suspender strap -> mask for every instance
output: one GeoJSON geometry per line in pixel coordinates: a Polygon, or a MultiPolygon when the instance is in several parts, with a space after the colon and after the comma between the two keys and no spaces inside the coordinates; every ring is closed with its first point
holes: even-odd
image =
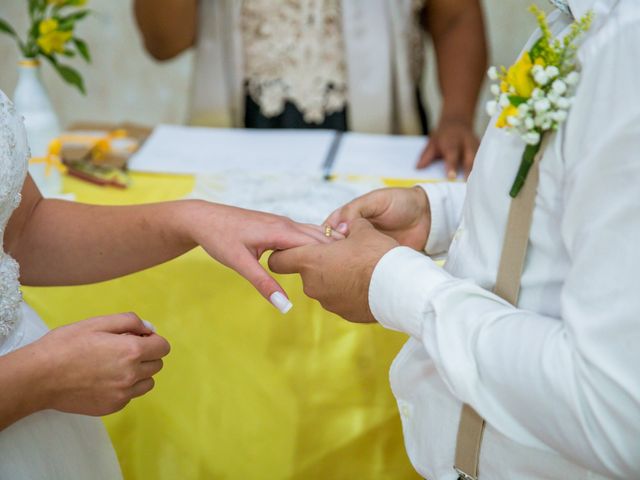
{"type": "MultiPolygon", "coordinates": [[[[520,282],[527,250],[539,178],[539,164],[548,143],[550,134],[546,134],[540,149],[536,155],[527,179],[518,196],[511,201],[508,219],[494,292],[496,294],[513,305],[517,304],[520,287],[520,282]]],[[[477,480],[480,450],[484,428],[484,421],[470,406],[465,404],[462,409],[457,438],[454,469],[458,472],[459,480],[477,480]]]]}

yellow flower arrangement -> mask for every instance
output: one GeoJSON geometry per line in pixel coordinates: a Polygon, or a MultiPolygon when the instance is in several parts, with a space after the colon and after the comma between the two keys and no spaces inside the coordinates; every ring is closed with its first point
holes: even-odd
{"type": "Polygon", "coordinates": [[[63,80],[85,93],[84,81],[77,70],[65,64],[60,63],[58,59],[60,55],[69,58],[79,56],[87,62],[91,60],[87,44],[75,35],[75,24],[89,14],[89,10],[83,9],[88,0],[28,0],[27,4],[30,18],[30,25],[28,29],[26,39],[23,41],[12,26],[6,21],[0,18],[0,33],[4,33],[14,38],[23,56],[27,59],[36,61],[40,57],[45,58],[61,76],[63,80]]]}
{"type": "Polygon", "coordinates": [[[56,53],[63,54],[65,51],[65,47],[72,37],[74,32],[68,31],[63,31],[59,30],[59,23],[56,19],[50,18],[41,22],[39,26],[39,33],[40,35],[37,40],[37,43],[44,52],[49,55],[56,53]]]}
{"type": "Polygon", "coordinates": [[[511,197],[516,197],[523,186],[534,159],[541,146],[543,136],[548,132],[556,130],[567,118],[572,99],[573,92],[579,80],[579,76],[576,56],[577,48],[575,42],[578,37],[589,30],[594,14],[589,12],[571,25],[570,32],[561,40],[553,36],[548,25],[545,13],[536,6],[532,6],[530,10],[536,17],[542,33],[541,38],[508,69],[491,67],[488,73],[489,78],[497,83],[490,87],[495,98],[486,104],[489,115],[497,115],[496,127],[518,134],[526,144],[519,170],[510,192],[511,197]]]}

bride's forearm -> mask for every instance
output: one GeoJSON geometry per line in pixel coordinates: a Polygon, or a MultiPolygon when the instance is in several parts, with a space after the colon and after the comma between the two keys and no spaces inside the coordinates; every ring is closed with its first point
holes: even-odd
{"type": "Polygon", "coordinates": [[[47,364],[37,350],[29,346],[0,357],[0,409],[0,432],[20,419],[45,408],[46,404],[41,387],[46,372],[47,364]]]}
{"type": "Polygon", "coordinates": [[[21,282],[26,285],[44,286],[85,284],[107,280],[138,271],[165,262],[182,254],[196,246],[190,232],[196,219],[196,212],[204,208],[204,202],[192,201],[180,201],[146,205],[118,207],[87,205],[55,200],[41,200],[33,210],[20,235],[20,239],[11,252],[20,264],[21,282]]]}

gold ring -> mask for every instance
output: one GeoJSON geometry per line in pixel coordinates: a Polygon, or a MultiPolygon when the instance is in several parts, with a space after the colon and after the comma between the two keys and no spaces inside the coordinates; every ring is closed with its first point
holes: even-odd
{"type": "Polygon", "coordinates": [[[331,226],[327,225],[326,224],[324,231],[324,235],[327,237],[331,237],[332,235],[333,230],[331,226]]]}

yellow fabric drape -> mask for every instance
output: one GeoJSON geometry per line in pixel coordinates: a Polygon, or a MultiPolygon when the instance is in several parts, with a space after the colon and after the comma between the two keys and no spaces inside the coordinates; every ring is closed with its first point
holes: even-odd
{"type": "MultiPolygon", "coordinates": [[[[153,392],[130,403],[123,411],[104,418],[127,480],[254,479],[418,479],[405,454],[397,409],[388,384],[388,367],[406,338],[375,325],[353,325],[323,311],[318,303],[304,297],[298,276],[279,277],[294,303],[294,309],[283,317],[235,273],[211,261],[203,251],[198,249],[164,265],[120,279],[91,286],[56,288],[24,288],[25,299],[53,327],[100,314],[131,311],[152,322],[173,346],[153,392]]],[[[133,187],[125,191],[98,187],[65,177],[65,190],[76,193],[78,201],[114,205],[169,200],[182,197],[194,187],[192,177],[133,174],[133,187]]]]}

